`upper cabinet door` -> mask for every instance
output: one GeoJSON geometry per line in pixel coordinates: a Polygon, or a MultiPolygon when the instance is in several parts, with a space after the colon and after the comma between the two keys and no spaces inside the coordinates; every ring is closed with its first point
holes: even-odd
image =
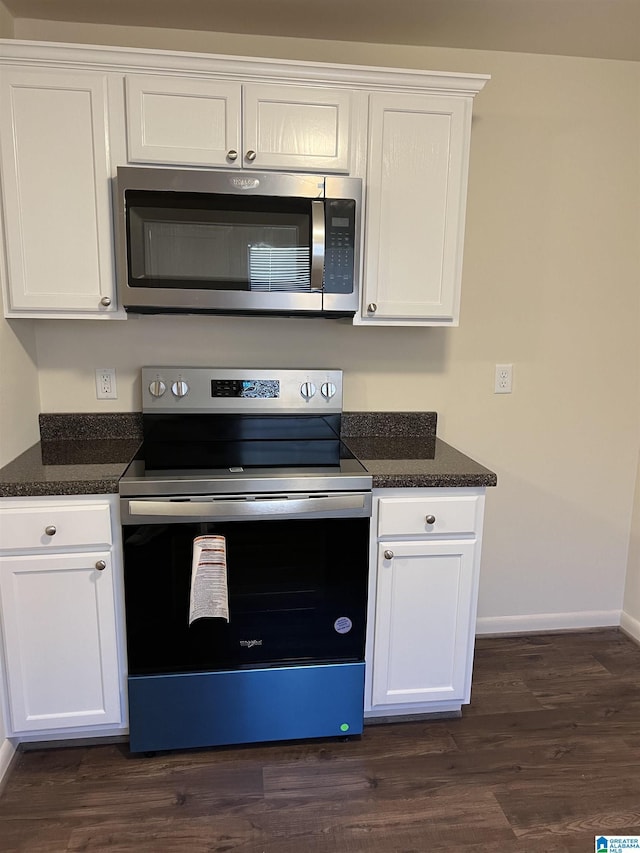
{"type": "Polygon", "coordinates": [[[349,159],[350,93],[342,89],[328,90],[302,86],[284,85],[246,84],[243,88],[243,167],[248,168],[327,172],[349,172],[349,159]]]}
{"type": "Polygon", "coordinates": [[[363,320],[390,325],[458,325],[472,98],[374,92],[370,97],[370,124],[365,245],[363,320]]]}
{"type": "Polygon", "coordinates": [[[191,166],[229,167],[246,169],[327,172],[349,172],[349,154],[350,93],[344,90],[328,90],[292,85],[245,84],[188,78],[133,75],[126,78],[128,161],[191,166]]]}
{"type": "Polygon", "coordinates": [[[5,70],[0,77],[0,160],[2,179],[5,248],[8,278],[6,316],[46,316],[107,315],[115,311],[113,256],[111,230],[110,168],[107,138],[107,79],[105,75],[89,72],[58,73],[46,68],[34,70],[5,70]]]}
{"type": "Polygon", "coordinates": [[[130,162],[202,166],[241,166],[240,146],[241,84],[175,77],[137,75],[126,77],[126,94],[128,157],[130,162]]]}

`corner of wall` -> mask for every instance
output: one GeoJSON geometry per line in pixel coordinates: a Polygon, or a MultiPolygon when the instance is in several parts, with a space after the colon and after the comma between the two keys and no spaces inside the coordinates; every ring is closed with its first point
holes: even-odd
{"type": "Polygon", "coordinates": [[[623,603],[623,615],[622,626],[636,639],[640,642],[640,465],[639,463],[636,476],[636,483],[628,553],[626,578],[623,603]]]}
{"type": "Polygon", "coordinates": [[[0,374],[0,396],[4,402],[0,410],[0,468],[39,440],[38,414],[40,408],[34,320],[22,320],[8,321],[2,317],[2,301],[0,297],[0,363],[2,367],[0,374]]]}

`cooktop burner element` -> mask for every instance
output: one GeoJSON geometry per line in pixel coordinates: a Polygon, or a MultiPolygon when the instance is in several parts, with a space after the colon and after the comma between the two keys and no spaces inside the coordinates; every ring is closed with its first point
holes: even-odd
{"type": "Polygon", "coordinates": [[[123,476],[119,486],[121,495],[243,494],[257,492],[309,492],[370,490],[372,480],[362,465],[340,440],[342,401],[342,371],[320,371],[154,367],[142,369],[143,426],[144,438],[142,448],[123,476]]]}

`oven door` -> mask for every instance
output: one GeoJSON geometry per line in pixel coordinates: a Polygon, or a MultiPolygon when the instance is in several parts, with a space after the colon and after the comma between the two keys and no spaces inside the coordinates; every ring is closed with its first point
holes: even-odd
{"type": "Polygon", "coordinates": [[[125,587],[129,676],[158,674],[234,670],[246,668],[363,661],[364,655],[371,494],[309,497],[270,495],[232,499],[199,498],[175,500],[122,498],[125,587]],[[225,536],[229,619],[203,618],[188,624],[194,539],[204,534],[225,536]]]}

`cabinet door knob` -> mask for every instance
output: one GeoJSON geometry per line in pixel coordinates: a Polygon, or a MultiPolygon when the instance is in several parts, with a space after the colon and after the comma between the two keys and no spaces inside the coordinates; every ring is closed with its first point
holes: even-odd
{"type": "Polygon", "coordinates": [[[256,153],[254,150],[251,150],[247,151],[245,156],[247,161],[253,162],[256,158],[256,153]]]}
{"type": "Polygon", "coordinates": [[[377,310],[377,304],[375,303],[369,303],[367,307],[367,311],[370,313],[375,313],[377,310]]]}
{"type": "Polygon", "coordinates": [[[103,560],[98,560],[95,565],[96,570],[100,571],[104,571],[106,567],[106,562],[103,560]]]}
{"type": "Polygon", "coordinates": [[[45,527],[45,531],[46,535],[50,536],[54,536],[56,534],[57,530],[57,529],[55,525],[49,525],[45,527]]]}
{"type": "Polygon", "coordinates": [[[106,296],[100,300],[101,305],[105,307],[109,307],[111,304],[112,299],[106,296]]]}
{"type": "Polygon", "coordinates": [[[383,555],[386,560],[390,560],[394,558],[394,553],[392,550],[386,549],[388,550],[385,550],[383,555]]]}
{"type": "Polygon", "coordinates": [[[425,520],[427,524],[431,525],[435,523],[436,519],[435,515],[430,514],[426,516],[425,520]]]}
{"type": "Polygon", "coordinates": [[[237,151],[232,149],[228,151],[227,155],[227,159],[231,161],[235,161],[236,160],[238,156],[238,152],[237,151]]]}

